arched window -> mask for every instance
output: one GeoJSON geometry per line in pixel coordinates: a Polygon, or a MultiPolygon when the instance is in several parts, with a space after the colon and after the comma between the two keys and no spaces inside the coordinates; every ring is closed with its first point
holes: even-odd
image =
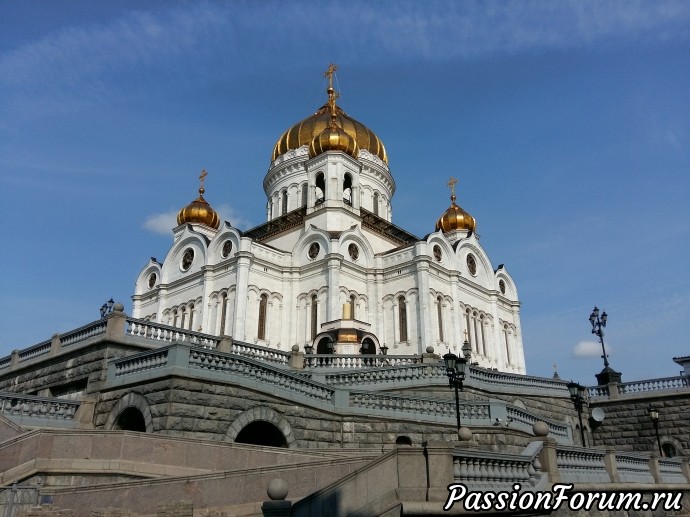
{"type": "Polygon", "coordinates": [[[508,325],[504,325],[504,337],[505,341],[506,353],[507,363],[510,364],[512,363],[511,358],[510,350],[509,337],[508,325]]]}
{"type": "Polygon", "coordinates": [[[444,342],[443,325],[443,317],[442,310],[443,312],[442,303],[442,298],[440,295],[437,300],[437,315],[438,319],[439,339],[440,342],[444,342]]]}
{"type": "Polygon", "coordinates": [[[326,192],[325,179],[323,173],[319,173],[316,178],[316,197],[315,204],[322,204],[325,200],[326,192]]]}
{"type": "Polygon", "coordinates": [[[406,302],[404,296],[400,296],[398,300],[399,308],[399,320],[400,342],[408,342],[407,321],[407,317],[406,302]]]}
{"type": "Polygon", "coordinates": [[[669,442],[666,442],[662,444],[662,450],[664,457],[672,458],[677,456],[677,452],[676,448],[673,444],[669,442]]]}
{"type": "Polygon", "coordinates": [[[356,299],[355,295],[351,295],[350,298],[351,320],[352,319],[356,319],[355,314],[355,307],[356,299]]]}
{"type": "Polygon", "coordinates": [[[175,327],[177,326],[178,314],[177,309],[173,310],[173,317],[172,326],[175,327]]]}
{"type": "Polygon", "coordinates": [[[472,337],[470,323],[470,309],[466,309],[465,313],[466,317],[466,324],[467,338],[469,342],[471,345],[471,350],[476,352],[476,348],[472,337]]]}
{"type": "Polygon", "coordinates": [[[315,338],[317,334],[317,321],[318,311],[317,296],[313,295],[311,299],[311,341],[315,338]]]}
{"type": "Polygon", "coordinates": [[[303,185],[302,183],[301,198],[301,206],[305,207],[306,205],[307,207],[308,195],[308,187],[306,183],[304,183],[303,185]]]}
{"type": "Polygon", "coordinates": [[[221,317],[219,335],[225,335],[225,327],[227,312],[227,293],[223,292],[221,299],[222,308],[221,309],[221,317]]]}
{"type": "Polygon", "coordinates": [[[260,298],[259,307],[258,333],[257,338],[263,340],[265,339],[266,323],[266,317],[268,297],[266,294],[262,294],[260,298]]]}
{"type": "Polygon", "coordinates": [[[191,304],[190,307],[190,312],[189,325],[188,329],[191,330],[195,330],[193,329],[194,309],[194,304],[191,304]]]}
{"type": "Polygon", "coordinates": [[[373,212],[377,217],[379,214],[379,197],[380,197],[378,192],[374,192],[373,205],[373,212]]]}
{"type": "Polygon", "coordinates": [[[487,352],[487,342],[484,329],[486,320],[485,321],[485,317],[482,313],[479,318],[479,321],[481,338],[483,353],[486,357],[488,355],[487,352]]]}
{"type": "Polygon", "coordinates": [[[286,214],[288,210],[288,195],[286,190],[285,189],[282,193],[281,199],[282,207],[282,215],[286,214]]]}
{"type": "Polygon", "coordinates": [[[343,185],[343,200],[345,204],[352,205],[352,179],[349,174],[345,174],[343,185]]]}
{"type": "Polygon", "coordinates": [[[181,319],[180,328],[184,329],[185,328],[186,318],[186,309],[184,306],[181,308],[182,316],[181,314],[181,319]]]}

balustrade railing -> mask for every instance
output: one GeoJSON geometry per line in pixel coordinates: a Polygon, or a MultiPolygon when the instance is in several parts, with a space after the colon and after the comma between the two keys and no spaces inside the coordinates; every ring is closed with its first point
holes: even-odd
{"type": "Polygon", "coordinates": [[[631,453],[616,453],[615,456],[619,478],[621,482],[628,483],[654,483],[654,478],[651,473],[649,467],[649,457],[638,455],[631,453]]]}
{"type": "Polygon", "coordinates": [[[531,431],[533,424],[539,421],[544,421],[549,427],[549,431],[551,435],[557,436],[565,439],[569,437],[568,431],[568,427],[565,425],[546,420],[541,416],[535,415],[514,405],[506,404],[506,410],[508,419],[526,426],[531,431]]]}
{"type": "Polygon", "coordinates": [[[690,481],[686,479],[682,469],[681,460],[680,458],[659,458],[658,462],[661,480],[663,483],[686,484],[690,481]]]}
{"type": "Polygon", "coordinates": [[[454,481],[469,485],[474,489],[486,488],[496,492],[501,489],[508,490],[512,489],[514,483],[519,483],[524,489],[535,488],[545,476],[541,471],[541,466],[537,455],[531,456],[524,456],[475,451],[464,449],[456,449],[453,455],[453,467],[454,481]]]}
{"type": "Polygon", "coordinates": [[[268,362],[287,365],[291,354],[287,352],[265,347],[238,342],[233,342],[231,348],[231,352],[244,357],[248,357],[268,362]]]}
{"type": "MultiPolygon", "coordinates": [[[[381,367],[374,369],[365,369],[350,371],[344,371],[332,372],[325,375],[325,380],[326,384],[334,386],[348,386],[386,384],[394,384],[399,387],[402,383],[409,383],[420,380],[428,382],[433,380],[443,384],[447,384],[448,380],[444,366],[440,364],[427,364],[421,365],[416,363],[411,365],[396,366],[390,367],[381,367]]],[[[396,356],[386,356],[392,358],[396,356]]]]}
{"type": "Polygon", "coordinates": [[[250,359],[198,349],[190,349],[189,366],[198,369],[227,373],[258,381],[267,386],[275,386],[287,391],[291,391],[315,400],[331,403],[334,391],[329,387],[268,364],[255,363],[250,359]]]}
{"type": "Polygon", "coordinates": [[[9,368],[11,364],[11,355],[9,355],[1,358],[0,359],[0,370],[7,368],[9,368]]]}
{"type": "Polygon", "coordinates": [[[609,483],[611,479],[604,460],[605,456],[605,451],[601,451],[575,447],[559,446],[556,451],[558,469],[564,482],[609,483]]]}
{"type": "Polygon", "coordinates": [[[618,392],[621,394],[629,394],[650,392],[683,388],[688,386],[688,377],[678,376],[676,377],[663,378],[623,383],[618,384],[618,392]]]}
{"type": "Polygon", "coordinates": [[[397,356],[356,354],[355,355],[337,354],[305,354],[304,359],[304,368],[354,369],[369,368],[376,368],[390,366],[420,364],[422,360],[421,356],[402,355],[397,356]]]}
{"type": "Polygon", "coordinates": [[[21,350],[19,353],[19,362],[21,362],[49,353],[51,349],[52,340],[48,340],[43,342],[25,349],[21,350]]]}
{"type": "Polygon", "coordinates": [[[602,385],[599,386],[587,387],[587,396],[591,399],[601,397],[609,397],[609,390],[608,386],[602,385]]]}
{"type": "Polygon", "coordinates": [[[469,368],[469,374],[466,384],[473,386],[490,388],[505,387],[513,390],[518,389],[522,391],[526,389],[532,389],[537,391],[542,395],[569,396],[566,383],[562,381],[502,372],[475,367],[469,368]]]}
{"type": "Polygon", "coordinates": [[[60,339],[61,347],[67,347],[95,336],[96,336],[106,333],[107,319],[101,319],[88,324],[79,328],[60,335],[60,339]]]}
{"type": "Polygon", "coordinates": [[[154,351],[147,352],[124,358],[113,361],[115,373],[115,377],[119,377],[167,366],[168,354],[168,348],[154,351]]]}
{"type": "Polygon", "coordinates": [[[127,317],[126,320],[127,323],[126,334],[132,336],[158,341],[170,343],[175,342],[181,342],[210,349],[215,349],[220,341],[219,337],[165,325],[158,323],[127,317]]]}
{"type": "Polygon", "coordinates": [[[28,417],[59,420],[73,420],[76,412],[80,405],[80,401],[76,401],[61,399],[40,397],[10,393],[0,393],[0,413],[8,417],[28,417]]]}
{"type": "MultiPolygon", "coordinates": [[[[365,409],[369,409],[377,411],[388,411],[419,414],[433,418],[437,417],[456,418],[456,402],[430,398],[400,396],[366,392],[350,392],[350,406],[365,409]]],[[[481,402],[464,402],[460,404],[460,420],[471,421],[482,420],[487,421],[491,419],[490,404],[481,402]]]]}

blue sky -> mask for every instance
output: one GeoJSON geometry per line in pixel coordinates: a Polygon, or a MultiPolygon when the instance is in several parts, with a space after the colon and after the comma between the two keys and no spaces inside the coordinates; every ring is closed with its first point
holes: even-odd
{"type": "Polygon", "coordinates": [[[336,84],[344,110],[373,129],[385,143],[398,189],[393,199],[393,222],[422,237],[449,204],[446,183],[450,175],[458,177],[458,202],[476,218],[481,241],[496,267],[503,262],[517,283],[522,304],[522,328],[529,374],[551,376],[556,362],[560,375],[591,385],[602,366],[587,317],[595,303],[610,313],[607,340],[611,364],[628,380],[676,375],[680,369],[670,358],[690,354],[690,261],[690,5],[687,1],[421,2],[90,2],[0,2],[0,187],[3,218],[0,305],[0,355],[25,347],[98,318],[98,307],[111,296],[129,308],[135,277],[151,256],[163,258],[172,240],[170,216],[195,197],[200,169],[208,169],[206,199],[241,230],[262,222],[265,213],[262,183],[275,141],[285,129],[325,102],[323,71],[331,61],[340,65],[336,84]]]}

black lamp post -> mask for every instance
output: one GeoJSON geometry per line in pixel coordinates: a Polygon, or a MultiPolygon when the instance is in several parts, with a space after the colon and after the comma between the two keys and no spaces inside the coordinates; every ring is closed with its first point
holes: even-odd
{"type": "Polygon", "coordinates": [[[608,356],[605,349],[603,328],[606,328],[607,318],[607,314],[604,310],[600,317],[599,308],[595,306],[589,318],[589,320],[592,326],[592,333],[598,336],[602,349],[602,358],[604,361],[604,368],[600,373],[595,375],[596,378],[599,385],[605,385],[611,383],[621,383],[621,373],[614,370],[610,366],[608,360],[608,356]]]}
{"type": "Polygon", "coordinates": [[[585,388],[578,383],[571,381],[567,386],[572,400],[578,412],[579,424],[580,425],[581,441],[583,446],[587,446],[586,445],[584,430],[582,419],[582,409],[584,405],[585,399],[585,388]]]}
{"type": "Polygon", "coordinates": [[[114,301],[112,297],[108,300],[108,301],[101,306],[100,311],[101,318],[105,318],[108,315],[112,313],[112,310],[114,305],[114,301]]]}
{"type": "Polygon", "coordinates": [[[658,448],[660,456],[663,456],[662,448],[660,440],[659,431],[659,415],[658,411],[650,408],[649,413],[651,419],[654,427],[658,448]]]}
{"type": "Polygon", "coordinates": [[[465,372],[467,364],[467,360],[463,357],[459,358],[454,354],[449,352],[443,356],[446,369],[446,374],[449,379],[449,386],[455,388],[456,417],[457,421],[457,429],[459,430],[461,426],[459,403],[459,390],[462,390],[465,377],[465,372]]]}
{"type": "Polygon", "coordinates": [[[308,343],[304,345],[305,354],[309,355],[312,354],[314,346],[310,343],[308,343]]]}
{"type": "Polygon", "coordinates": [[[385,343],[381,346],[380,347],[380,351],[382,355],[387,355],[387,354],[389,347],[387,347],[385,343]]]}

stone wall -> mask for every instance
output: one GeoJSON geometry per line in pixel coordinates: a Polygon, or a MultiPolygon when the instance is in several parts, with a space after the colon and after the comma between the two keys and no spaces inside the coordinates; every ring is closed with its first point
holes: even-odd
{"type": "MultiPolygon", "coordinates": [[[[166,435],[220,441],[233,441],[243,424],[256,419],[269,421],[283,432],[290,447],[307,448],[355,447],[380,449],[394,447],[398,436],[407,436],[416,446],[425,441],[457,439],[454,424],[418,422],[412,420],[348,414],[346,407],[340,412],[300,405],[270,394],[228,384],[204,381],[181,377],[170,377],[163,380],[153,379],[149,382],[139,382],[132,386],[103,392],[97,405],[94,421],[96,429],[108,428],[109,418],[119,400],[131,392],[145,398],[151,414],[154,433],[162,433],[166,435]],[[249,419],[242,418],[249,412],[255,416],[249,419]]],[[[477,441],[486,445],[519,449],[534,438],[526,433],[496,426],[474,430],[477,441]]]]}
{"type": "Polygon", "coordinates": [[[674,445],[679,455],[690,455],[690,391],[663,393],[655,392],[636,395],[621,395],[620,399],[604,400],[592,400],[591,408],[598,407],[604,410],[605,417],[602,423],[594,426],[592,432],[595,445],[604,445],[627,451],[659,451],[653,424],[649,416],[649,408],[655,408],[659,414],[659,432],[661,443],[668,442],[674,445]]]}

